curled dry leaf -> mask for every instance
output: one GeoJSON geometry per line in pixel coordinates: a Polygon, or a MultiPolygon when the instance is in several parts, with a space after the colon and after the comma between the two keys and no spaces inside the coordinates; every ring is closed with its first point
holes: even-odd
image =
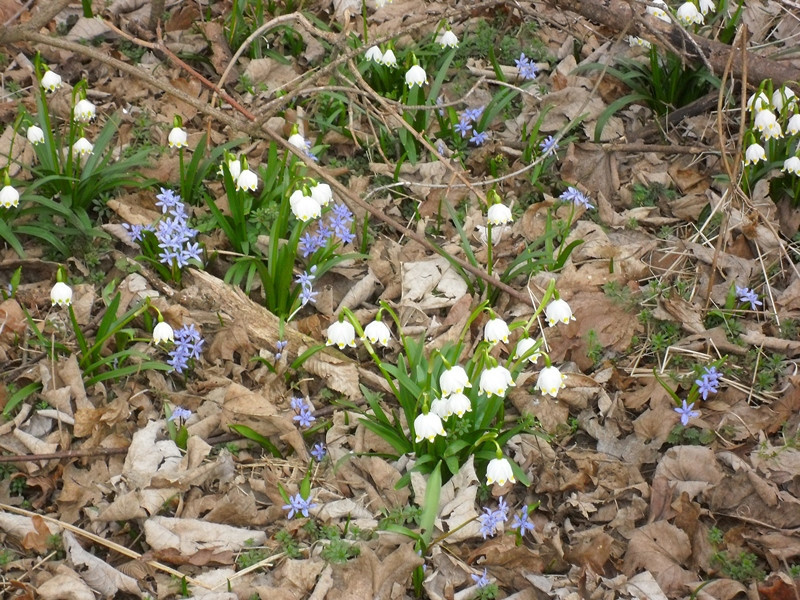
{"type": "Polygon", "coordinates": [[[81,576],[83,580],[89,587],[108,598],[115,597],[120,592],[134,595],[138,597],[142,597],[142,591],[134,579],[120,572],[104,561],[83,549],[70,531],[64,531],[63,536],[64,547],[69,562],[81,576]]]}

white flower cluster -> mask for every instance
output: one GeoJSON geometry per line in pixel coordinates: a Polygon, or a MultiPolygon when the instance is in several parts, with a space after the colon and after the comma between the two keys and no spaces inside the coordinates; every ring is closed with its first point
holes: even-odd
{"type": "MultiPolygon", "coordinates": [[[[238,157],[228,155],[226,163],[232,179],[235,183],[236,190],[243,190],[256,191],[258,184],[258,177],[256,173],[248,168],[246,162],[243,169],[242,160],[238,157]]],[[[221,176],[224,172],[222,166],[220,166],[219,173],[221,176]]]]}
{"type": "MultiPolygon", "coordinates": [[[[757,134],[765,144],[770,141],[783,139],[785,135],[796,136],[800,131],[800,116],[796,94],[791,88],[784,86],[774,91],[771,97],[763,91],[759,91],[750,96],[747,103],[747,108],[753,116],[753,121],[750,133],[754,138],[757,134]],[[785,121],[785,130],[781,123],[785,121]]],[[[757,164],[768,159],[765,147],[756,141],[752,141],[745,150],[744,166],[757,164]]],[[[782,171],[796,175],[800,175],[800,157],[793,155],[784,159],[782,171]]]]}

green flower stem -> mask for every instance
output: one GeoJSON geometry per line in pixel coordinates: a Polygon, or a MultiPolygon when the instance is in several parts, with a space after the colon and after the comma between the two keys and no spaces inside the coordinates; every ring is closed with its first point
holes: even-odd
{"type": "Polygon", "coordinates": [[[546,289],[541,301],[523,329],[528,332],[549,301],[553,296],[557,297],[557,293],[555,287],[555,279],[551,279],[546,289]]]}
{"type": "MultiPolygon", "coordinates": [[[[359,321],[355,316],[348,308],[344,307],[342,310],[343,315],[350,321],[356,331],[357,336],[363,339],[364,345],[372,360],[378,367],[382,375],[387,382],[389,386],[396,398],[400,398],[400,392],[395,384],[394,379],[385,369],[381,360],[375,351],[368,339],[364,337],[364,333],[359,321]]],[[[394,317],[393,311],[390,310],[394,317]]]]}

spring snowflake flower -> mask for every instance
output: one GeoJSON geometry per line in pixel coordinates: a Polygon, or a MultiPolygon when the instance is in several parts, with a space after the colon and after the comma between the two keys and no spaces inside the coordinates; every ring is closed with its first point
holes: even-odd
{"type": "Polygon", "coordinates": [[[479,388],[480,392],[489,397],[495,395],[502,397],[505,395],[507,388],[515,385],[510,372],[504,366],[496,366],[498,367],[488,368],[481,373],[479,388]]]}
{"type": "Polygon", "coordinates": [[[770,100],[766,94],[762,91],[750,96],[747,102],[747,108],[752,112],[757,112],[768,109],[770,105],[770,100]]]}
{"type": "Polygon", "coordinates": [[[754,291],[749,288],[736,286],[735,290],[739,301],[743,303],[749,303],[752,310],[755,310],[758,306],[762,306],[762,302],[758,299],[758,295],[754,291]]]}
{"type": "Polygon", "coordinates": [[[693,2],[686,2],[678,8],[676,15],[677,18],[680,23],[687,27],[693,24],[702,25],[704,21],[703,15],[702,15],[693,2]]]}
{"type": "Polygon", "coordinates": [[[644,39],[637,36],[628,36],[628,42],[630,46],[638,46],[646,48],[651,48],[651,43],[644,39]]]}
{"type": "Polygon", "coordinates": [[[375,0],[375,4],[377,9],[381,9],[381,8],[385,7],[386,4],[391,3],[392,0],[375,0]]]}
{"type": "Polygon", "coordinates": [[[772,96],[772,104],[778,113],[782,112],[785,104],[788,109],[794,109],[797,104],[797,98],[795,92],[791,89],[785,86],[775,90],[772,96]]]}
{"type": "Polygon", "coordinates": [[[55,89],[60,88],[62,84],[62,77],[53,71],[49,70],[44,73],[41,80],[41,84],[44,89],[51,92],[55,91],[55,89]]]}
{"type": "Polygon", "coordinates": [[[544,367],[540,372],[536,384],[536,389],[540,390],[543,395],[549,395],[556,398],[559,390],[565,387],[564,381],[565,377],[559,370],[557,367],[551,366],[549,367],[544,367]]]}
{"type": "MultiPolygon", "coordinates": [[[[519,340],[515,350],[514,359],[519,359],[535,346],[537,342],[534,339],[526,337],[519,340]]],[[[536,363],[541,356],[541,352],[535,350],[526,360],[532,363],[536,363]]]]}
{"type": "MultiPolygon", "coordinates": [[[[232,179],[235,183],[242,171],[242,167],[240,159],[236,157],[233,157],[227,160],[227,165],[232,179]]],[[[218,172],[221,177],[223,174],[223,168],[221,164],[218,172]]]]}
{"type": "Polygon", "coordinates": [[[765,140],[782,137],[781,127],[775,114],[770,111],[765,109],[760,111],[755,117],[754,126],[762,135],[765,140]]]}
{"type": "Polygon", "coordinates": [[[447,407],[450,414],[454,414],[461,419],[466,412],[472,412],[472,408],[470,399],[462,393],[452,393],[447,399],[448,405],[447,407]]]}
{"type": "Polygon", "coordinates": [[[289,497],[289,504],[283,506],[283,510],[288,510],[287,519],[292,519],[295,515],[300,514],[305,517],[309,517],[309,510],[317,507],[317,503],[313,503],[308,499],[304,499],[298,492],[297,494],[289,497]]]}
{"type": "Polygon", "coordinates": [[[154,343],[174,342],[174,332],[172,327],[167,322],[161,321],[155,327],[153,331],[153,339],[154,343]]]}
{"type": "Polygon", "coordinates": [[[440,398],[436,398],[431,402],[429,411],[437,415],[442,419],[445,419],[451,416],[453,412],[450,408],[449,398],[445,397],[440,398]]]}
{"type": "Polygon", "coordinates": [[[355,347],[355,330],[352,324],[347,321],[338,321],[333,323],[328,327],[327,334],[327,340],[326,345],[335,345],[342,349],[346,346],[355,347]]]}
{"type": "Polygon", "coordinates": [[[442,48],[448,47],[451,48],[455,48],[459,46],[459,41],[456,35],[452,31],[448,29],[441,34],[438,41],[442,48]]]}
{"type": "Polygon", "coordinates": [[[416,85],[421,87],[424,84],[428,83],[427,75],[424,69],[418,65],[413,65],[408,70],[405,75],[406,84],[411,88],[416,85]]]}
{"type": "Polygon", "coordinates": [[[237,177],[235,186],[238,191],[243,189],[251,191],[255,191],[258,186],[258,178],[256,174],[249,169],[243,169],[237,177]]]}
{"type": "Polygon", "coordinates": [[[753,143],[746,149],[745,156],[744,165],[746,166],[757,163],[761,161],[766,161],[767,157],[765,151],[763,147],[757,143],[753,143]]]}
{"type": "Polygon", "coordinates": [[[800,159],[796,156],[792,156],[785,160],[783,166],[782,172],[787,172],[791,173],[795,175],[800,175],[800,159]]]}
{"type": "Polygon", "coordinates": [[[432,443],[437,435],[446,436],[446,433],[442,425],[441,417],[431,411],[427,413],[418,415],[414,422],[415,442],[419,442],[423,439],[426,439],[432,443]]]}
{"type": "Polygon", "coordinates": [[[321,207],[326,206],[333,200],[333,193],[329,184],[325,183],[318,183],[310,189],[311,196],[321,207]]]}
{"type": "Polygon", "coordinates": [[[290,206],[295,217],[301,221],[305,222],[311,219],[316,219],[320,217],[321,211],[321,207],[313,197],[305,195],[302,190],[296,190],[290,197],[290,206]]]}
{"type": "Polygon", "coordinates": [[[391,335],[390,328],[381,321],[376,320],[369,323],[364,329],[364,337],[361,339],[368,339],[373,344],[379,342],[383,345],[388,346],[391,335]]]}
{"type": "Polygon", "coordinates": [[[658,6],[646,6],[646,12],[651,15],[655,16],[661,20],[666,22],[670,22],[670,18],[666,11],[668,8],[667,4],[662,0],[654,0],[650,3],[658,6]]]}
{"type": "Polygon", "coordinates": [[[503,204],[498,203],[490,206],[487,212],[487,224],[494,226],[498,226],[505,225],[513,221],[512,210],[503,204]]]}
{"type": "Polygon", "coordinates": [[[35,125],[32,125],[27,128],[26,134],[27,138],[31,144],[36,145],[40,143],[43,143],[45,138],[43,130],[39,127],[35,125]]]}
{"type": "Polygon", "coordinates": [[[505,458],[494,458],[488,464],[486,472],[487,485],[491,485],[495,482],[500,485],[505,485],[506,481],[510,481],[512,483],[516,483],[512,468],[510,462],[505,458]]]}
{"type": "Polygon", "coordinates": [[[7,209],[14,207],[18,207],[20,195],[16,189],[10,185],[5,185],[0,191],[0,206],[7,209]]]}
{"type": "Polygon", "coordinates": [[[689,424],[690,419],[698,417],[702,414],[698,411],[692,410],[695,404],[693,403],[687,405],[686,399],[682,399],[682,406],[674,408],[674,411],[680,415],[682,425],[685,427],[689,424]]]}
{"type": "Polygon", "coordinates": [[[716,12],[716,7],[713,0],[699,0],[700,9],[701,15],[706,15],[710,12],[716,12]]]}
{"type": "Polygon", "coordinates": [[[391,48],[386,50],[383,54],[379,63],[391,68],[397,68],[398,66],[397,60],[395,54],[391,48]]]}
{"type": "Polygon", "coordinates": [[[568,324],[570,320],[576,320],[568,303],[562,299],[558,299],[550,302],[545,310],[545,316],[550,326],[554,326],[558,322],[568,324]]]}
{"type": "Polygon", "coordinates": [[[77,102],[73,108],[73,120],[80,122],[89,122],[95,118],[96,114],[96,106],[90,101],[86,99],[82,99],[77,102]]]}
{"type": "Polygon", "coordinates": [[[73,293],[72,288],[63,282],[56,282],[51,290],[50,297],[53,305],[62,306],[69,306],[72,302],[73,293]]]}
{"type": "Polygon", "coordinates": [[[495,318],[488,321],[485,326],[484,335],[484,339],[491,344],[497,344],[500,340],[508,344],[508,338],[510,331],[506,322],[503,319],[495,318]]]}
{"type": "Polygon", "coordinates": [[[186,131],[180,127],[173,127],[168,136],[168,146],[171,148],[176,148],[180,149],[188,146],[187,139],[188,141],[188,135],[186,131]]]}
{"type": "Polygon", "coordinates": [[[378,64],[382,64],[383,54],[378,46],[372,46],[365,52],[365,56],[366,60],[374,62],[378,64]]]}
{"type": "Polygon", "coordinates": [[[788,134],[793,135],[800,133],[800,114],[793,114],[790,118],[787,124],[786,131],[788,134]]]}
{"type": "Polygon", "coordinates": [[[442,372],[439,379],[439,384],[442,396],[449,396],[449,395],[463,392],[465,388],[470,388],[472,387],[467,374],[463,367],[456,365],[442,372]]]}
{"type": "Polygon", "coordinates": [[[75,157],[87,155],[92,153],[93,149],[93,144],[84,137],[80,137],[73,145],[72,150],[75,157]]]}

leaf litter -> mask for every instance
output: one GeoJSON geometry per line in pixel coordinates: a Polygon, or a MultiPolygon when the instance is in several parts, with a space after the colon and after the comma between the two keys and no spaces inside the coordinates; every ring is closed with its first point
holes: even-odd
{"type": "MultiPolygon", "coordinates": [[[[0,448],[9,455],[43,455],[35,461],[20,461],[0,482],[0,529],[5,553],[3,591],[13,597],[178,597],[183,574],[193,595],[204,598],[412,598],[411,573],[425,563],[424,593],[430,598],[467,598],[476,592],[473,575],[485,570],[509,598],[794,598],[798,587],[786,571],[800,557],[800,459],[797,447],[800,401],[794,363],[800,343],[781,334],[781,324],[798,319],[798,272],[786,264],[787,242],[775,232],[797,233],[797,209],[754,197],[744,211],[732,205],[711,178],[718,162],[696,163],[658,153],[617,152],[598,144],[569,141],[558,176],[591,192],[598,215],[578,222],[568,240],[583,240],[556,276],[558,288],[579,316],[577,323],[544,332],[552,359],[566,362],[566,387],[556,400],[532,394],[522,380],[509,396],[509,410],[536,417],[550,438],[519,434],[509,441],[510,453],[531,479],[531,486],[482,488],[470,459],[443,488],[434,526],[442,542],[422,558],[407,537],[377,527],[424,495],[424,478],[413,475],[411,489],[396,486],[407,465],[385,459],[386,444],[361,424],[356,412],[336,409],[329,429],[316,433],[326,444],[330,459],[312,468],[316,520],[345,534],[352,523],[370,534],[358,540],[359,555],[342,564],[332,564],[297,522],[287,521],[278,485],[296,494],[310,458],[305,440],[294,422],[285,380],[252,360],[273,358],[280,325],[275,317],[210,273],[193,272],[180,292],[138,275],[125,278],[123,308],[144,293],[177,323],[190,319],[212,340],[194,379],[179,393],[158,373],[86,388],[75,357],[52,362],[21,360],[17,339],[27,330],[26,311],[58,332],[58,316],[46,314],[48,280],[26,281],[17,297],[0,303],[0,361],[14,365],[14,385],[39,384],[51,411],[26,404],[0,428],[0,448]],[[724,391],[702,404],[702,416],[692,422],[695,439],[679,428],[671,392],[685,392],[695,374],[679,357],[692,356],[705,365],[725,354],[752,358],[752,348],[761,362],[780,352],[785,359],[770,385],[755,387],[759,367],[727,373],[724,391]],[[532,515],[536,530],[519,545],[510,532],[482,540],[478,520],[482,506],[502,496],[512,505],[542,503],[532,515]],[[769,269],[769,311],[742,314],[742,331],[732,339],[727,321],[711,326],[707,308],[725,308],[732,286],[756,280],[769,269]],[[164,401],[195,410],[185,451],[165,434],[164,401]],[[631,182],[675,186],[679,197],[649,206],[634,206],[631,182]],[[289,458],[272,459],[228,429],[242,424],[282,448],[289,458]],[[749,553],[771,580],[731,576],[749,553]],[[308,543],[300,556],[291,557],[278,540],[284,528],[308,543]],[[666,324],[675,326],[666,346],[632,344],[666,324]],[[708,205],[726,214],[725,230],[704,214],[708,205]],[[92,455],[65,461],[51,455],[72,450],[95,451],[92,455]],[[241,558],[252,553],[259,568],[243,568],[241,558]],[[120,554],[133,538],[140,553],[120,554]],[[681,376],[661,386],[668,369],[681,376]]],[[[287,328],[288,355],[295,357],[323,339],[322,332],[346,305],[367,320],[374,318],[376,297],[396,302],[411,332],[429,335],[431,347],[440,347],[464,327],[474,297],[446,259],[430,255],[413,241],[387,238],[375,242],[365,264],[331,273],[329,308],[303,320],[303,331],[287,328]]],[[[540,130],[552,134],[576,117],[591,140],[596,120],[619,91],[615,85],[592,93],[597,78],[574,74],[575,66],[609,52],[605,34],[587,20],[566,25],[562,12],[541,4],[556,64],[549,71],[550,94],[525,97],[520,115],[504,124],[510,133],[534,122],[544,106],[551,105],[540,130]],[[576,58],[570,49],[577,36],[587,37],[576,58]]],[[[471,203],[464,222],[479,226],[483,217],[463,187],[441,192],[451,175],[442,162],[369,164],[365,180],[399,173],[409,196],[380,198],[388,214],[401,215],[410,201],[430,223],[442,202],[471,203]]],[[[323,386],[358,404],[375,380],[356,359],[332,350],[309,359],[302,391],[321,418],[327,406],[323,386]]],[[[92,78],[105,81],[106,103],[135,101],[167,123],[176,106],[138,83],[91,66],[92,78]]],[[[545,193],[496,243],[500,264],[543,232],[545,210],[555,204],[545,193]]],[[[261,57],[240,65],[252,83],[274,88],[291,84],[307,65],[261,57]]],[[[370,19],[370,36],[391,33],[419,22],[418,2],[395,2],[370,19]]],[[[189,17],[172,12],[169,46],[174,51],[205,52],[210,35],[196,36],[189,17]]],[[[134,194],[107,203],[125,222],[151,223],[157,215],[142,195],[134,194]]],[[[80,324],[92,325],[98,290],[87,284],[76,290],[75,311],[80,324]]],[[[765,11],[749,6],[744,18],[760,36],[772,25],[780,4],[768,1],[765,11]]],[[[601,142],[620,140],[636,110],[619,113],[606,124],[601,142]]],[[[165,67],[177,87],[206,103],[209,93],[174,67],[165,67]]],[[[143,28],[142,3],[114,2],[110,12],[143,28]]],[[[694,143],[715,117],[703,114],[689,120],[685,140],[694,143]]],[[[93,20],[77,19],[69,34],[78,39],[104,34],[93,20]]],[[[328,8],[342,24],[362,10],[359,3],[335,2],[328,8]]],[[[458,232],[446,221],[442,234],[452,255],[464,256],[458,232]]],[[[515,281],[522,289],[543,290],[550,273],[515,281]]],[[[178,104],[185,121],[201,121],[194,106],[178,104]]],[[[21,8],[18,2],[0,2],[2,21],[21,8]]],[[[485,260],[486,241],[471,236],[472,251],[485,260]]],[[[505,306],[521,317],[531,312],[504,297],[505,306]]],[[[9,253],[0,267],[4,277],[16,267],[9,253]]],[[[320,61],[320,48],[307,48],[304,61],[320,61]]],[[[10,398],[10,380],[2,381],[0,404],[10,398]]],[[[50,57],[66,67],[71,55],[54,51],[50,57]]],[[[476,73],[492,73],[482,61],[467,65],[476,73]]],[[[213,130],[215,140],[231,139],[230,132],[213,130]]],[[[0,142],[10,150],[10,127],[0,142]]],[[[454,29],[469,31],[471,16],[454,29]]],[[[163,67],[152,54],[143,63],[163,67]]],[[[167,175],[175,164],[156,166],[167,175]]]]}

